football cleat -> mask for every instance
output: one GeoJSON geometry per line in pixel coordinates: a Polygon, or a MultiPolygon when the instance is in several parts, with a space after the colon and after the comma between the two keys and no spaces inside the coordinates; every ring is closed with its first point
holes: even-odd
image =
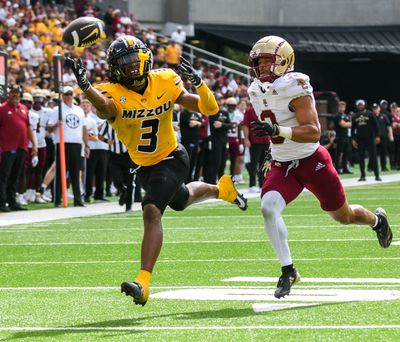
{"type": "Polygon", "coordinates": [[[390,227],[387,219],[387,215],[385,210],[381,208],[377,208],[379,209],[376,209],[375,213],[378,218],[378,222],[377,226],[373,228],[377,235],[379,243],[380,243],[381,247],[386,248],[390,246],[393,236],[392,231],[390,227]]]}
{"type": "Polygon", "coordinates": [[[291,287],[300,281],[300,275],[294,267],[292,272],[282,273],[278,281],[277,288],[275,291],[274,296],[279,299],[286,296],[290,294],[291,287]]]}
{"type": "Polygon", "coordinates": [[[147,302],[149,295],[149,291],[148,289],[144,289],[140,283],[134,282],[123,282],[121,285],[121,293],[125,293],[126,296],[129,296],[133,297],[133,301],[136,305],[140,305],[144,306],[147,302]]]}
{"type": "Polygon", "coordinates": [[[234,204],[238,206],[243,211],[247,210],[248,205],[247,204],[247,200],[242,194],[238,192],[233,182],[231,177],[227,175],[223,175],[218,181],[217,186],[219,191],[218,198],[234,204]]]}

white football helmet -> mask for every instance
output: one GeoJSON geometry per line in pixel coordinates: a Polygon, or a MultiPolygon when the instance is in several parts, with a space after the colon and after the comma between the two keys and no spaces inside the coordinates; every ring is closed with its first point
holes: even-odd
{"type": "Polygon", "coordinates": [[[272,82],[277,78],[293,70],[295,60],[294,51],[290,44],[283,38],[276,36],[266,36],[257,41],[252,48],[249,55],[250,75],[258,79],[262,82],[272,82]],[[258,66],[258,57],[273,57],[273,62],[271,65],[269,76],[260,77],[258,66]]]}

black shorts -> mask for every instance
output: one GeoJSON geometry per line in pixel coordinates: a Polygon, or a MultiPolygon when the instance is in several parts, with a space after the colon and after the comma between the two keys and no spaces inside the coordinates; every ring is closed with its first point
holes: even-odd
{"type": "Polygon", "coordinates": [[[175,210],[183,210],[186,206],[187,201],[189,196],[189,192],[184,182],[187,178],[189,170],[189,157],[184,147],[180,144],[170,155],[156,165],[141,167],[137,170],[137,175],[140,183],[146,192],[142,202],[142,208],[149,203],[156,205],[162,213],[168,205],[175,210]]]}

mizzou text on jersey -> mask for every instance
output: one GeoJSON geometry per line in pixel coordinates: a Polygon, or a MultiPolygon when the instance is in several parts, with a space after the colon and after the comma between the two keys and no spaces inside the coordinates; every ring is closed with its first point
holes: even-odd
{"type": "Polygon", "coordinates": [[[150,72],[148,76],[148,85],[143,95],[130,90],[123,86],[117,83],[106,83],[97,85],[96,88],[100,90],[103,95],[113,99],[118,111],[116,117],[109,121],[117,133],[118,136],[127,148],[131,158],[137,165],[146,166],[157,164],[166,157],[178,146],[176,137],[172,125],[173,105],[184,89],[181,78],[171,69],[158,69],[150,72]]]}

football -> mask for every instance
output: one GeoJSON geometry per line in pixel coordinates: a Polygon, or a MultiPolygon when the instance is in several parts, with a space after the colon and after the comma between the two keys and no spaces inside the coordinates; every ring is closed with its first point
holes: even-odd
{"type": "Polygon", "coordinates": [[[72,21],[65,29],[63,33],[62,40],[66,43],[73,46],[78,47],[83,47],[92,45],[101,39],[102,35],[104,31],[104,22],[98,18],[92,17],[81,17],[72,21]]]}

